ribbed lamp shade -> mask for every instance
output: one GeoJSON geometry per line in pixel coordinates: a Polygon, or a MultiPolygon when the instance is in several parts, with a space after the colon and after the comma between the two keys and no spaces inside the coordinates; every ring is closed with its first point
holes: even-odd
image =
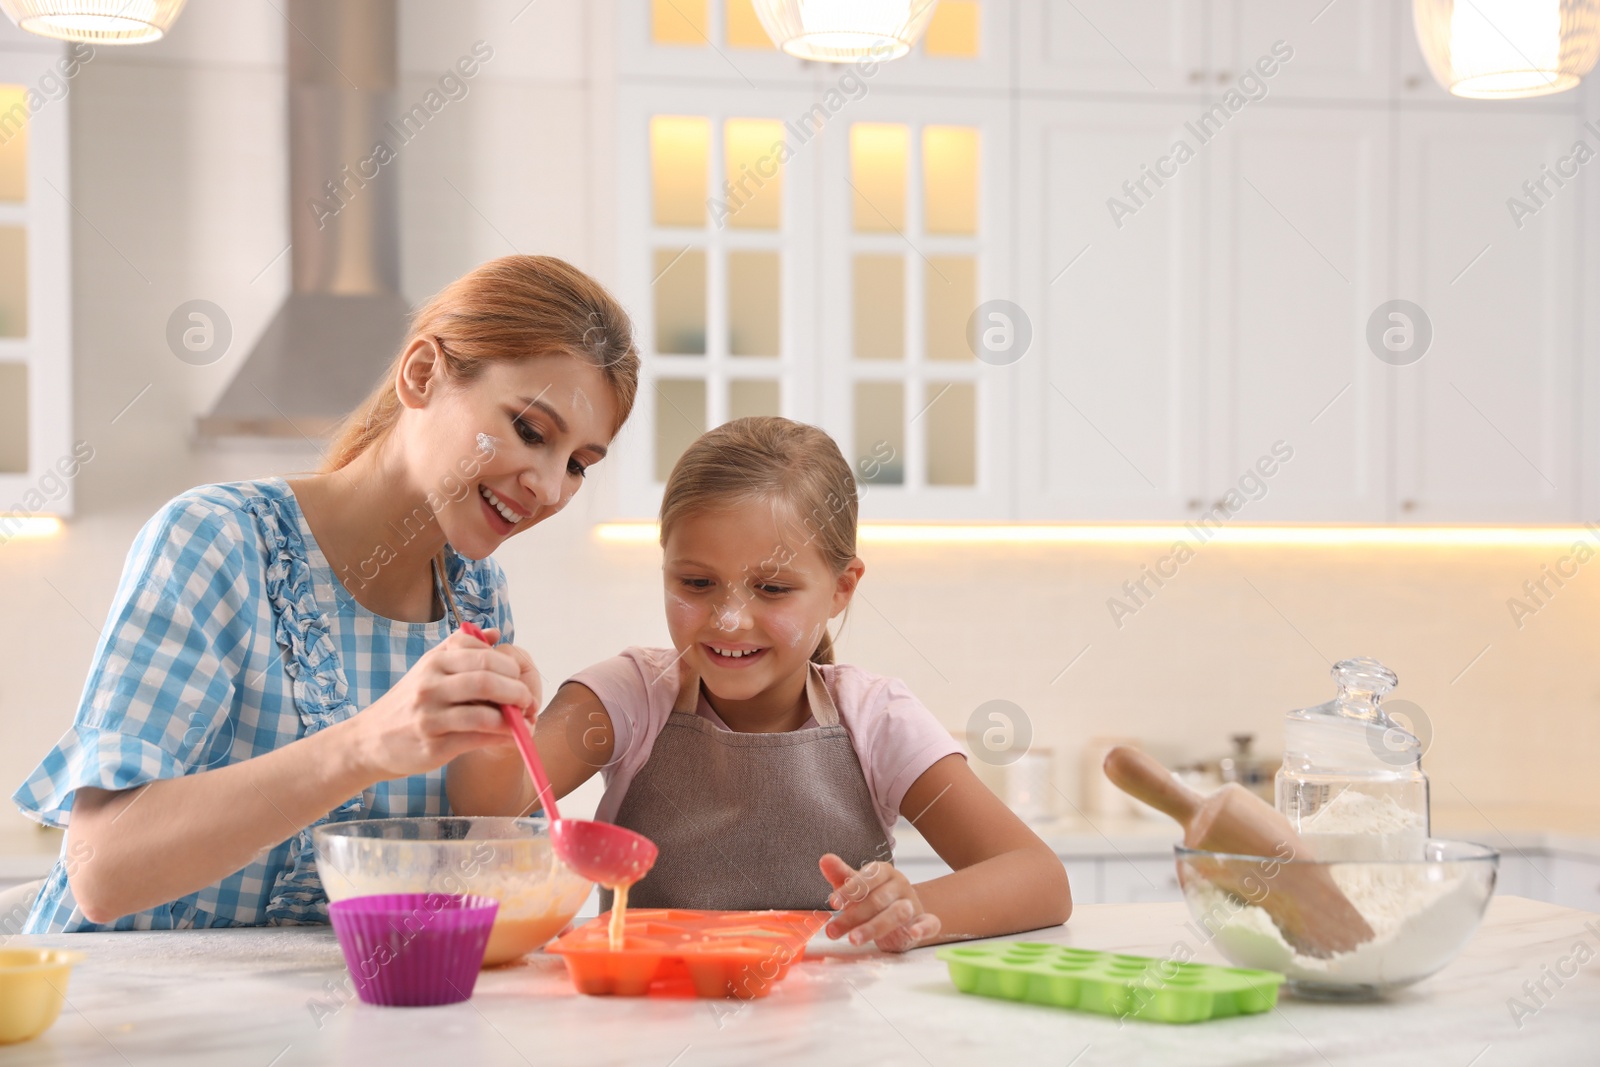
{"type": "Polygon", "coordinates": [[[776,45],[786,53],[805,59],[833,62],[854,62],[864,58],[887,60],[905,55],[922,35],[933,13],[937,0],[754,0],[754,7],[763,27],[776,45]]]}
{"type": "Polygon", "coordinates": [[[1600,0],[1413,0],[1414,21],[1421,49],[1436,80],[1455,96],[1480,99],[1509,99],[1545,95],[1574,88],[1600,57],[1600,0]]]}
{"type": "Polygon", "coordinates": [[[153,42],[163,37],[184,6],[185,0],[0,0],[0,9],[23,30],[49,38],[109,45],[153,42]]]}

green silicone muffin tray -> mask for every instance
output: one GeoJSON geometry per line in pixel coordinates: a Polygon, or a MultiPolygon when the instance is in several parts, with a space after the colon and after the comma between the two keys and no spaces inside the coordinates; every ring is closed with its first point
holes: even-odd
{"type": "Polygon", "coordinates": [[[962,993],[1153,1021],[1185,1023],[1268,1011],[1274,1007],[1283,976],[1275,972],[1183,962],[1032,942],[1003,942],[987,944],[939,948],[936,956],[947,963],[951,980],[962,993]]]}

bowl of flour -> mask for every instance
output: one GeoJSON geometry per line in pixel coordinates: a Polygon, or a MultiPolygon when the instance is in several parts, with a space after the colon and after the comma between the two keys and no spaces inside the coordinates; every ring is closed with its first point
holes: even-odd
{"type": "Polygon", "coordinates": [[[1288,993],[1311,999],[1368,1000],[1429,977],[1450,962],[1475,932],[1495,886],[1500,853],[1484,845],[1426,838],[1415,858],[1304,860],[1226,854],[1176,847],[1177,870],[1196,933],[1236,965],[1284,973],[1288,993]],[[1276,888],[1282,868],[1308,862],[1323,867],[1370,926],[1374,937],[1348,951],[1322,956],[1302,954],[1286,939],[1262,903],[1276,888]]]}

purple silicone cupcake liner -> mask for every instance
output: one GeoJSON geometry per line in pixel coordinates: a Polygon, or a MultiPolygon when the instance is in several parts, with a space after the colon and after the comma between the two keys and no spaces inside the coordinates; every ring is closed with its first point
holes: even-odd
{"type": "Polygon", "coordinates": [[[361,1001],[385,1006],[427,1006],[462,1002],[471,997],[499,904],[489,897],[432,893],[397,893],[350,898],[330,904],[330,918],[361,1001]]]}

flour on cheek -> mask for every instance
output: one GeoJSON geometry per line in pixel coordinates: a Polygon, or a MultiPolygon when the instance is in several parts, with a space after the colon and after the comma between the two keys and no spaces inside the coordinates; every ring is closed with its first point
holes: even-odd
{"type": "Polygon", "coordinates": [[[820,639],[823,624],[813,624],[807,627],[802,620],[791,619],[781,615],[770,619],[768,625],[776,637],[789,648],[814,646],[820,639]]]}

